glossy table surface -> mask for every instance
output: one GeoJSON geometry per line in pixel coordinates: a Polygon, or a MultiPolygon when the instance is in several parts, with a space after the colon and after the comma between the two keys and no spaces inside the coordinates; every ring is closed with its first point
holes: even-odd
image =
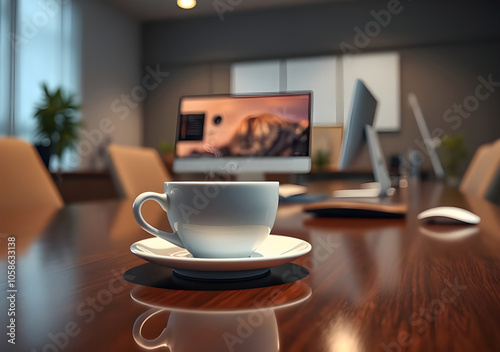
{"type": "MultiPolygon", "coordinates": [[[[74,204],[55,212],[45,209],[0,210],[0,325],[4,327],[0,340],[0,351],[145,351],[313,351],[500,351],[500,208],[480,199],[462,195],[456,190],[434,183],[412,183],[409,189],[401,190],[401,196],[408,200],[409,210],[406,219],[350,219],[316,218],[303,212],[300,204],[281,204],[272,233],[302,238],[313,245],[312,252],[290,263],[273,268],[268,276],[247,281],[224,283],[191,281],[173,275],[171,269],[148,263],[130,252],[129,247],[136,241],[151,237],[135,224],[129,200],[74,204]],[[419,211],[438,205],[455,205],[471,210],[483,218],[479,226],[422,225],[415,218],[419,211]],[[15,279],[13,287],[8,287],[8,245],[15,241],[15,279]],[[9,326],[11,317],[15,318],[15,345],[9,343],[9,326]]],[[[168,229],[166,218],[159,207],[151,202],[145,204],[145,218],[154,225],[168,229]]],[[[329,192],[338,185],[325,182],[310,187],[313,192],[329,192]]]]}

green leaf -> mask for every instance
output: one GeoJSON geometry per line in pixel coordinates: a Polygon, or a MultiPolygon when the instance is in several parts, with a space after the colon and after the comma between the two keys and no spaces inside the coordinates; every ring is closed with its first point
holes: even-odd
{"type": "Polygon", "coordinates": [[[79,130],[82,125],[77,119],[77,112],[81,109],[80,105],[76,104],[74,95],[65,94],[62,88],[58,88],[51,92],[46,84],[42,84],[43,95],[40,102],[35,107],[34,117],[37,124],[36,131],[38,138],[49,138],[53,146],[53,154],[61,157],[65,150],[75,145],[78,139],[78,134],[79,130]]]}

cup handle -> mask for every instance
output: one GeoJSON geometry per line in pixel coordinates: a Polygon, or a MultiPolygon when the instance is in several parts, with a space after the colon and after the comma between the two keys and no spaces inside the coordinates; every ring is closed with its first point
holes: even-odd
{"type": "Polygon", "coordinates": [[[167,327],[163,329],[159,336],[154,339],[149,340],[143,337],[141,332],[142,328],[146,321],[155,315],[163,311],[162,309],[152,308],[139,316],[136,320],[133,327],[133,337],[137,344],[141,347],[145,349],[155,349],[159,347],[164,346],[168,347],[168,343],[167,339],[168,335],[167,327]]]}
{"type": "Polygon", "coordinates": [[[148,192],[144,192],[138,196],[135,200],[133,204],[133,211],[134,217],[139,226],[149,233],[168,241],[182,248],[185,248],[180,238],[177,233],[169,233],[158,229],[152,226],[144,220],[141,212],[141,208],[144,202],[148,200],[153,200],[157,202],[162,208],[166,213],[169,208],[169,203],[167,194],[162,193],[148,192]]]}

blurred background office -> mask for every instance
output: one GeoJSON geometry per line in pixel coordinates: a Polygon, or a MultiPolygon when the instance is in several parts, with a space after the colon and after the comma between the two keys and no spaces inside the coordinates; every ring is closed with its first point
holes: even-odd
{"type": "MultiPolygon", "coordinates": [[[[411,91],[416,95],[432,135],[441,139],[446,135],[456,138],[464,146],[458,172],[463,173],[478,146],[500,138],[500,3],[495,1],[430,1],[386,0],[382,1],[304,0],[221,0],[201,1],[191,10],[180,9],[174,0],[2,0],[0,7],[0,135],[18,136],[34,143],[49,143],[36,134],[35,108],[44,98],[43,83],[54,93],[59,86],[65,96],[73,95],[76,119],[82,122],[74,144],[76,148],[51,161],[51,170],[102,170],[106,168],[105,150],[110,143],[168,149],[175,141],[179,96],[246,91],[235,77],[249,68],[263,81],[253,82],[256,91],[280,91],[301,88],[301,72],[312,72],[305,80],[317,75],[322,82],[303,82],[305,90],[313,86],[325,87],[315,93],[318,106],[313,112],[313,126],[341,126],[347,116],[349,91],[348,81],[350,66],[362,66],[365,76],[383,74],[376,79],[379,83],[396,82],[390,91],[393,97],[392,122],[379,128],[381,143],[387,160],[396,155],[419,154],[422,170],[431,170],[430,162],[425,155],[423,141],[406,98],[411,91]]],[[[367,157],[359,161],[361,167],[370,162],[367,157]]]]}

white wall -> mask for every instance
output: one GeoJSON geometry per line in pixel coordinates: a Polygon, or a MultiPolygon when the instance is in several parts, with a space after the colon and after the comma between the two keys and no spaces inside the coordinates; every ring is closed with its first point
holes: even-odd
{"type": "Polygon", "coordinates": [[[141,145],[143,140],[143,132],[142,89],[138,89],[141,85],[143,73],[141,65],[141,27],[139,22],[120,12],[106,2],[95,0],[77,0],[81,14],[81,73],[82,95],[82,118],[84,125],[78,151],[81,157],[81,169],[97,169],[104,168],[103,154],[106,143],[110,141],[121,144],[134,145],[141,145]]]}

